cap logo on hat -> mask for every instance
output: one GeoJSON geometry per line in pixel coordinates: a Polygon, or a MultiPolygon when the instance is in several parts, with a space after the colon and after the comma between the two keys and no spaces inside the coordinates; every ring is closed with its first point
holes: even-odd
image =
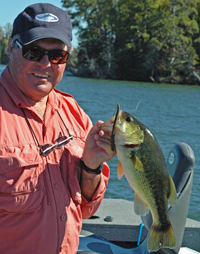
{"type": "Polygon", "coordinates": [[[56,16],[50,13],[43,13],[38,15],[34,18],[40,21],[47,22],[58,22],[59,20],[60,19],[56,16]]]}

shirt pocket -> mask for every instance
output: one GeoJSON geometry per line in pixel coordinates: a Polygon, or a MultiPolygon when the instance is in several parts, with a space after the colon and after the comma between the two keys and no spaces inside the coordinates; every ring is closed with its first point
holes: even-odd
{"type": "Polygon", "coordinates": [[[82,144],[78,144],[74,142],[73,145],[71,142],[70,146],[66,146],[64,151],[64,155],[61,160],[61,174],[62,178],[67,190],[70,194],[70,196],[75,205],[80,205],[82,201],[80,185],[81,170],[80,165],[80,157],[81,159],[83,149],[82,148],[82,144]]]}
{"type": "Polygon", "coordinates": [[[25,146],[8,147],[0,150],[0,213],[12,214],[32,212],[41,209],[42,203],[44,196],[43,176],[42,171],[40,168],[42,164],[42,160],[37,150],[29,145],[23,145],[25,146]]]}

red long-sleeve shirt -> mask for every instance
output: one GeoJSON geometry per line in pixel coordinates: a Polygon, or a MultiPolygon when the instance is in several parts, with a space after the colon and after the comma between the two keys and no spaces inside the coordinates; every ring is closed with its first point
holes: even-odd
{"type": "Polygon", "coordinates": [[[11,78],[8,68],[6,67],[0,78],[0,253],[9,254],[53,254],[60,253],[75,254],[79,243],[79,235],[82,224],[82,218],[87,218],[93,215],[99,206],[102,200],[109,177],[109,168],[105,163],[101,180],[96,192],[93,197],[91,202],[88,202],[82,197],[79,183],[81,171],[80,166],[80,160],[87,135],[92,126],[90,119],[77,104],[72,96],[54,89],[49,95],[44,121],[42,120],[34,109],[28,102],[11,78]],[[57,112],[58,110],[71,135],[74,137],[64,148],[56,149],[46,157],[40,156],[39,148],[30,128],[23,114],[21,106],[27,116],[40,145],[51,144],[61,135],[69,136],[67,131],[57,112]]]}

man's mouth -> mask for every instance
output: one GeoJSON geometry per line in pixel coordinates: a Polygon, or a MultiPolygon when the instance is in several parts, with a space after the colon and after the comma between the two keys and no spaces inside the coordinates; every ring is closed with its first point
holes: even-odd
{"type": "Polygon", "coordinates": [[[42,78],[48,78],[49,76],[50,75],[40,74],[33,73],[34,76],[42,78]]]}

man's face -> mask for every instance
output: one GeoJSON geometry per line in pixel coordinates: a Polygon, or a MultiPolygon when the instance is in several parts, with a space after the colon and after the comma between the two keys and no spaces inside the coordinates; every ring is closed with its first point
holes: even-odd
{"type": "MultiPolygon", "coordinates": [[[[22,50],[18,47],[12,47],[9,43],[9,55],[10,53],[9,69],[12,77],[14,81],[18,87],[23,93],[27,98],[35,101],[39,101],[48,95],[53,88],[59,83],[62,78],[65,68],[66,64],[54,64],[49,62],[48,55],[44,55],[44,56],[39,62],[35,61],[31,61],[26,59],[22,56],[22,50]]],[[[64,43],[59,40],[55,39],[40,39],[30,44],[30,45],[39,46],[43,48],[48,50],[53,49],[59,49],[67,51],[67,47],[64,43]]]]}

